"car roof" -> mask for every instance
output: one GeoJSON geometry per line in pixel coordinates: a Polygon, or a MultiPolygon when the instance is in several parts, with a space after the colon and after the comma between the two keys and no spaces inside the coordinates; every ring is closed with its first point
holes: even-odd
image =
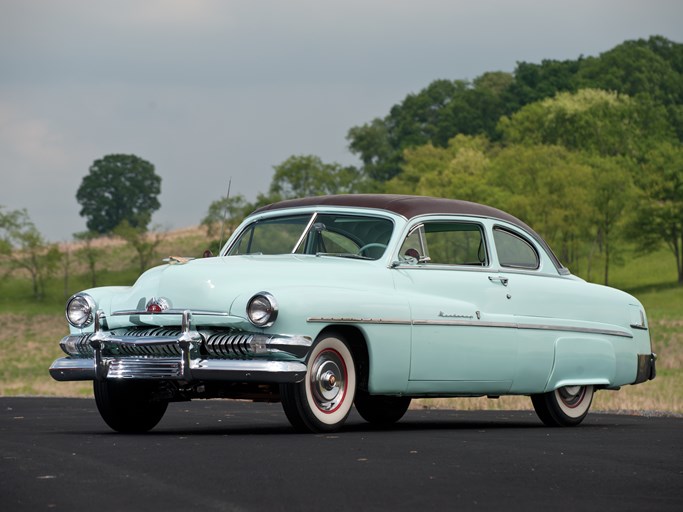
{"type": "Polygon", "coordinates": [[[327,206],[369,208],[385,210],[402,216],[408,219],[424,215],[450,214],[491,218],[506,221],[520,228],[530,234],[548,253],[556,267],[563,273],[567,273],[565,268],[541,236],[530,227],[519,219],[503,211],[493,207],[477,203],[461,200],[423,196],[391,194],[340,194],[299,198],[280,201],[260,207],[254,213],[301,207],[327,206]]]}
{"type": "Polygon", "coordinates": [[[427,214],[448,214],[467,215],[494,218],[507,221],[532,232],[531,228],[515,217],[498,209],[485,205],[467,201],[435,197],[391,194],[343,194],[309,197],[286,200],[270,204],[257,209],[254,213],[288,208],[303,207],[326,206],[352,207],[382,209],[398,214],[408,219],[427,214]]]}

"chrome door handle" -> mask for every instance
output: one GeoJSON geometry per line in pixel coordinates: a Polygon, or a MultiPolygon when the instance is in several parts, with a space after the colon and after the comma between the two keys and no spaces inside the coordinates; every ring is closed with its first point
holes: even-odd
{"type": "Polygon", "coordinates": [[[496,281],[500,282],[503,286],[507,286],[508,284],[509,279],[507,277],[499,276],[488,276],[488,279],[492,282],[496,281]]]}

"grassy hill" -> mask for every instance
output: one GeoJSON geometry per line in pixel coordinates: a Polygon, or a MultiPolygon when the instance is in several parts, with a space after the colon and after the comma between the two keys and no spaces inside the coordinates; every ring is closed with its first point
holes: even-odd
{"type": "MultiPolygon", "coordinates": [[[[63,271],[49,280],[44,301],[35,301],[32,297],[29,277],[20,275],[6,276],[0,284],[0,395],[91,396],[91,382],[58,383],[50,378],[47,369],[54,359],[63,355],[57,342],[68,332],[63,311],[65,299],[74,293],[91,286],[85,265],[74,257],[77,246],[70,246],[71,263],[67,280],[63,271]]],[[[677,286],[673,258],[669,252],[662,251],[648,256],[629,256],[624,265],[611,269],[611,284],[635,295],[645,305],[649,318],[654,351],[659,355],[657,378],[653,381],[635,386],[626,386],[618,392],[601,392],[596,395],[593,409],[606,411],[665,412],[683,414],[683,288],[677,286]]],[[[99,242],[102,252],[98,265],[98,285],[113,284],[131,285],[138,275],[132,250],[120,241],[104,239],[99,242]]],[[[158,249],[158,262],[167,255],[199,256],[208,245],[207,237],[201,229],[187,229],[167,234],[158,249]]],[[[503,397],[498,400],[478,399],[440,399],[415,401],[414,407],[450,407],[462,409],[530,409],[530,400],[525,397],[503,397]]]]}

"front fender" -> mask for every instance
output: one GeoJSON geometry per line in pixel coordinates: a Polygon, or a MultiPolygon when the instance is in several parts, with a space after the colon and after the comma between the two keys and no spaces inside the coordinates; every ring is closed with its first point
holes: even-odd
{"type": "MultiPolygon", "coordinates": [[[[356,289],[337,287],[297,286],[267,289],[278,301],[279,310],[276,322],[263,332],[295,333],[316,338],[323,329],[336,326],[353,326],[362,333],[368,349],[370,372],[369,388],[372,393],[396,394],[404,392],[407,386],[410,366],[412,329],[410,307],[406,299],[394,293],[375,290],[360,292],[356,289]]],[[[230,310],[232,315],[245,315],[246,306],[253,293],[241,295],[235,299],[230,310]]]]}

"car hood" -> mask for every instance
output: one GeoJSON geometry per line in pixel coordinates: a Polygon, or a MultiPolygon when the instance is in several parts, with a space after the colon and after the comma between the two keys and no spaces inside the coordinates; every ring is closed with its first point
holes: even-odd
{"type": "MultiPolygon", "coordinates": [[[[293,255],[252,255],[209,258],[193,260],[186,263],[166,265],[154,268],[142,274],[132,287],[90,290],[109,319],[109,326],[114,327],[145,322],[130,315],[112,316],[117,311],[144,311],[148,301],[153,298],[165,300],[171,309],[213,311],[231,314],[229,318],[213,318],[201,323],[212,324],[246,324],[244,303],[254,294],[265,291],[278,295],[278,291],[285,290],[291,296],[293,288],[303,290],[358,287],[359,283],[365,286],[372,286],[372,282],[376,282],[383,266],[381,262],[325,256],[293,255]]],[[[167,318],[155,317],[154,324],[177,325],[179,320],[169,315],[167,318]]]]}

